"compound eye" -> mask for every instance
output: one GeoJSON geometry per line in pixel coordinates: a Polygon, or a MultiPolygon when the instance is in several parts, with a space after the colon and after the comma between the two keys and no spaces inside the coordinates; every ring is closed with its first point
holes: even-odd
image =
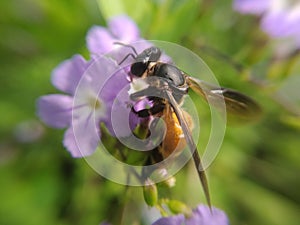
{"type": "Polygon", "coordinates": [[[131,75],[132,74],[138,77],[141,77],[146,70],[147,68],[147,64],[146,64],[142,62],[135,62],[137,63],[133,63],[131,66],[131,70],[130,68],[131,75]]]}

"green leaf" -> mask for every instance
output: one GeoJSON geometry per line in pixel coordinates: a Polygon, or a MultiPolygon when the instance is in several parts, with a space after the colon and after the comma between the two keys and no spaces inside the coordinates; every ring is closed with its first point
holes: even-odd
{"type": "Polygon", "coordinates": [[[107,19],[113,16],[119,15],[122,14],[126,14],[124,5],[122,0],[112,0],[108,1],[104,0],[97,0],[98,5],[101,12],[104,18],[107,19]]]}

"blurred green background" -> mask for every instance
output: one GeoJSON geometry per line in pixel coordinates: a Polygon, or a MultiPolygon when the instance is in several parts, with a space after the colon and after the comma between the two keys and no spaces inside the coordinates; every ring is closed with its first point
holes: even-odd
{"type": "MultiPolygon", "coordinates": [[[[154,39],[175,42],[190,49],[201,56],[212,69],[222,86],[234,88],[253,97],[263,106],[264,114],[260,120],[253,124],[229,126],[220,153],[208,171],[213,205],[222,209],[228,214],[231,224],[263,225],[300,224],[300,181],[299,176],[300,164],[300,101],[298,88],[300,72],[300,55],[295,54],[281,58],[276,56],[276,43],[260,30],[258,17],[238,14],[232,10],[232,1],[167,1],[152,0],[147,1],[45,0],[13,0],[0,2],[0,61],[1,67],[0,88],[0,224],[7,225],[97,224],[109,217],[123,217],[124,224],[148,224],[145,217],[151,217],[142,201],[142,191],[138,188],[129,188],[126,199],[124,195],[125,187],[105,180],[92,170],[83,159],[73,159],[62,146],[63,130],[51,129],[40,123],[36,115],[35,101],[39,96],[57,92],[50,82],[51,71],[57,64],[77,53],[88,56],[85,44],[85,36],[89,28],[95,24],[105,26],[106,19],[114,15],[125,13],[132,17],[141,29],[141,36],[147,39],[154,39]],[[115,205],[125,207],[121,216],[121,209],[115,205]],[[282,96],[290,90],[286,98],[282,96]]],[[[186,202],[193,207],[205,199],[197,193],[202,191],[191,163],[177,175],[177,184],[172,192],[175,198],[186,202]]]]}

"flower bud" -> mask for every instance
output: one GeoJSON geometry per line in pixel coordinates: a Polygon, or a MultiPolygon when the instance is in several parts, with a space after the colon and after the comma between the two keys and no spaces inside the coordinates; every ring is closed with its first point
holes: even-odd
{"type": "Polygon", "coordinates": [[[172,213],[177,214],[181,213],[183,214],[187,217],[188,217],[192,214],[192,210],[186,205],[184,203],[177,200],[170,200],[166,202],[166,203],[172,213]]]}
{"type": "Polygon", "coordinates": [[[158,198],[158,193],[156,185],[152,180],[148,179],[145,182],[145,186],[143,188],[143,192],[145,201],[147,205],[151,206],[155,206],[157,204],[158,198]]]}

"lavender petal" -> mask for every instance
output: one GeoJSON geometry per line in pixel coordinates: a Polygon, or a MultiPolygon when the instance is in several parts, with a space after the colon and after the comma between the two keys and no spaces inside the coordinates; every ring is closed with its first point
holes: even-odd
{"type": "Polygon", "coordinates": [[[122,15],[114,17],[108,21],[108,25],[111,32],[114,36],[122,42],[129,43],[138,40],[140,35],[139,32],[139,30],[137,26],[134,21],[127,16],[125,15],[122,15]]]}
{"type": "Polygon", "coordinates": [[[37,106],[38,110],[37,114],[44,123],[55,128],[64,128],[70,125],[71,120],[73,99],[72,97],[65,95],[55,94],[51,94],[53,95],[48,95],[40,97],[37,102],[37,106]]]}
{"type": "Polygon", "coordinates": [[[55,87],[60,90],[69,94],[73,95],[80,80],[82,75],[89,65],[81,55],[75,55],[70,59],[63,62],[54,69],[52,73],[52,82],[55,87]]]}
{"type": "Polygon", "coordinates": [[[192,214],[190,218],[185,218],[183,214],[181,214],[174,216],[162,218],[158,220],[154,223],[151,225],[183,225],[181,224],[190,225],[229,225],[229,221],[225,213],[222,211],[218,209],[213,207],[211,212],[210,208],[208,206],[200,205],[195,209],[194,209],[192,214]]]}
{"type": "Polygon", "coordinates": [[[222,211],[216,208],[212,208],[212,213],[210,210],[208,206],[203,205],[199,205],[194,211],[193,209],[193,214],[190,219],[189,217],[186,221],[186,225],[229,225],[229,222],[227,217],[225,213],[222,211]]]}
{"type": "Polygon", "coordinates": [[[69,127],[65,133],[63,143],[64,145],[74,158],[75,157],[83,157],[91,155],[96,149],[98,145],[100,136],[100,133],[98,128],[99,124],[94,121],[93,117],[89,117],[91,118],[87,118],[76,121],[73,121],[72,126],[69,127]]]}
{"type": "MultiPolygon", "coordinates": [[[[179,214],[181,215],[178,215],[170,217],[165,217],[161,218],[152,224],[153,225],[183,225],[185,220],[183,215],[179,214]]],[[[199,223],[198,225],[200,225],[199,223]]]]}
{"type": "Polygon", "coordinates": [[[114,43],[116,40],[106,28],[99,26],[93,26],[88,32],[86,40],[88,50],[93,54],[104,54],[111,51],[115,46],[114,43]]]}
{"type": "Polygon", "coordinates": [[[300,13],[298,16],[294,16],[293,20],[289,11],[279,11],[277,12],[272,12],[268,13],[263,17],[261,26],[262,26],[263,31],[264,30],[269,34],[274,37],[285,37],[294,36],[299,38],[300,36],[300,25],[299,27],[300,21],[300,13]]]}

